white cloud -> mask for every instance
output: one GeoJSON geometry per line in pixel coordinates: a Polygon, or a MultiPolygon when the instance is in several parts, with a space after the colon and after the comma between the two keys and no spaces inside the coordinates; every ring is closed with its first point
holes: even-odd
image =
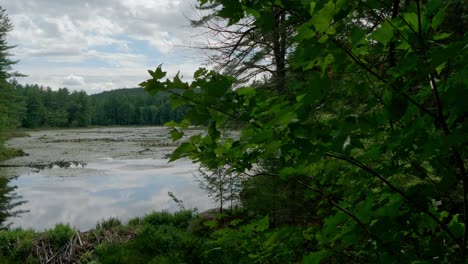
{"type": "Polygon", "coordinates": [[[72,74],[70,74],[64,78],[63,85],[68,86],[84,86],[85,84],[84,78],[83,77],[72,74]]]}
{"type": "Polygon", "coordinates": [[[165,69],[174,74],[179,70],[186,76],[192,76],[193,71],[202,63],[196,51],[179,47],[193,42],[196,31],[188,26],[187,16],[192,16],[195,0],[178,1],[174,0],[105,0],[95,1],[49,0],[0,0],[0,6],[4,7],[11,20],[15,29],[8,35],[9,44],[17,46],[12,52],[20,62],[14,68],[29,77],[18,80],[23,83],[36,83],[57,89],[64,86],[74,89],[84,89],[91,93],[112,89],[135,86],[147,78],[147,70],[164,63],[165,69]]]}
{"type": "MultiPolygon", "coordinates": [[[[19,70],[28,76],[21,80],[26,83],[37,83],[57,89],[61,87],[66,87],[72,90],[84,90],[91,94],[121,88],[134,88],[139,86],[137,85],[150,77],[147,71],[149,69],[153,69],[157,66],[147,67],[142,65],[138,67],[131,67],[109,68],[103,67],[90,69],[81,67],[57,67],[49,68],[21,67],[19,70]],[[75,81],[73,86],[65,82],[70,81],[65,78],[73,79],[75,81]],[[81,77],[83,81],[83,85],[78,81],[81,77]]],[[[172,77],[179,71],[182,76],[184,81],[189,81],[193,75],[193,72],[200,66],[197,64],[186,63],[174,64],[167,63],[163,65],[163,69],[168,72],[168,78],[172,77]]]]}

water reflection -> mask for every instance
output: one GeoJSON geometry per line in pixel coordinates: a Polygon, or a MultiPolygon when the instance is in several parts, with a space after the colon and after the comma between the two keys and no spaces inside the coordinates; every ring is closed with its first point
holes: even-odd
{"type": "Polygon", "coordinates": [[[202,211],[214,206],[205,193],[198,188],[192,176],[197,167],[189,161],[178,161],[167,165],[167,160],[144,159],[136,160],[117,160],[108,158],[89,163],[85,166],[69,164],[71,166],[52,166],[36,172],[25,173],[10,182],[10,186],[18,185],[17,194],[24,197],[29,203],[19,204],[18,209],[28,211],[19,217],[9,217],[13,227],[33,228],[39,230],[50,228],[59,222],[68,223],[82,230],[93,228],[98,221],[111,217],[117,217],[124,221],[132,217],[143,215],[153,210],[166,210],[173,211],[177,210],[177,206],[168,195],[169,190],[184,202],[186,209],[195,207],[202,211]]]}
{"type": "Polygon", "coordinates": [[[18,187],[9,185],[9,179],[4,176],[0,170],[0,230],[9,227],[11,224],[11,222],[7,221],[8,218],[17,216],[27,211],[17,209],[17,207],[25,203],[27,201],[22,200],[22,197],[16,194],[14,190],[18,187]]]}

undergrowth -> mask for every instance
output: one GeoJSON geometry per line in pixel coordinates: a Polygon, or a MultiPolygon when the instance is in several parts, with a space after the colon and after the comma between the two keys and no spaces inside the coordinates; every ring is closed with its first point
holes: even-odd
{"type": "MultiPolygon", "coordinates": [[[[130,220],[125,224],[118,219],[112,218],[98,223],[95,229],[86,232],[116,232],[124,230],[136,233],[135,237],[125,242],[90,241],[86,243],[96,243],[94,249],[82,252],[77,258],[80,263],[200,263],[266,263],[292,263],[298,260],[310,243],[303,234],[305,229],[301,227],[270,227],[268,217],[247,219],[244,215],[238,215],[226,213],[217,215],[215,219],[208,220],[201,214],[196,214],[192,211],[185,210],[176,213],[162,212],[153,212],[143,217],[138,217],[130,220]],[[280,239],[285,243],[271,243],[280,239]]],[[[65,224],[57,224],[54,228],[43,232],[18,229],[0,231],[0,264],[7,263],[39,263],[39,258],[35,254],[35,242],[41,239],[48,242],[55,249],[62,248],[78,231],[65,224]]]]}

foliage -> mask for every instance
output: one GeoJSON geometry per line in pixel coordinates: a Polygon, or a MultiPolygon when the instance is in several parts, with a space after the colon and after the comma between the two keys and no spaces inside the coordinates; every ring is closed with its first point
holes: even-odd
{"type": "Polygon", "coordinates": [[[53,246],[56,250],[66,244],[70,239],[77,231],[75,230],[67,224],[56,224],[54,228],[55,229],[48,230],[47,232],[47,236],[53,246]]]}
{"type": "Polygon", "coordinates": [[[8,45],[7,40],[7,34],[11,31],[13,27],[8,16],[3,8],[0,5],[0,160],[8,158],[9,153],[5,152],[3,144],[7,138],[9,131],[19,125],[20,120],[24,113],[24,106],[21,98],[17,97],[13,87],[9,80],[11,78],[21,76],[17,73],[12,71],[12,66],[17,62],[10,59],[10,51],[13,47],[8,45]]]}
{"type": "Polygon", "coordinates": [[[166,212],[165,211],[161,212],[153,212],[146,215],[143,219],[143,223],[154,226],[165,225],[170,225],[181,228],[186,228],[191,220],[193,216],[193,212],[189,210],[185,210],[174,213],[166,212]]]}
{"type": "Polygon", "coordinates": [[[17,263],[21,262],[28,263],[35,263],[34,258],[30,257],[30,255],[33,249],[33,240],[35,237],[35,233],[31,230],[19,230],[8,230],[0,231],[0,263],[17,263]]]}
{"type": "MultiPolygon", "coordinates": [[[[131,225],[123,225],[119,219],[115,218],[99,223],[96,229],[87,232],[102,232],[104,227],[109,231],[116,231],[116,229],[124,229],[129,232],[137,235],[127,242],[117,242],[109,243],[104,240],[94,242],[99,244],[95,250],[80,252],[78,258],[84,263],[200,263],[202,254],[201,247],[204,243],[201,238],[190,233],[186,229],[192,217],[192,211],[181,211],[176,213],[154,212],[143,217],[146,221],[135,222],[131,225]]],[[[74,230],[69,225],[59,224],[52,229],[42,232],[18,229],[0,231],[0,263],[39,263],[34,248],[36,239],[46,237],[56,250],[63,246],[78,230],[74,230]]],[[[87,236],[82,233],[82,237],[87,236]]]]}
{"type": "Polygon", "coordinates": [[[92,112],[93,112],[91,124],[96,125],[161,125],[172,120],[180,121],[184,114],[185,109],[171,109],[170,103],[167,100],[167,95],[162,94],[156,97],[151,97],[141,89],[136,88],[134,89],[121,89],[102,93],[90,96],[91,101],[94,106],[92,112]]]}
{"type": "MultiPolygon", "coordinates": [[[[248,15],[254,16],[256,26],[272,31],[270,14],[261,12],[273,7],[281,9],[288,17],[296,17],[299,21],[292,36],[291,67],[283,90],[274,91],[246,86],[236,88],[234,78],[204,69],[196,71],[192,83],[183,82],[178,74],[173,80],[164,80],[166,74],[161,67],[149,72],[152,77],[141,84],[150,94],[169,93],[174,107],[184,105],[189,108],[184,122],[168,124],[173,128],[171,135],[174,140],[185,139],[171,156],[171,160],[187,157],[212,170],[228,165],[239,173],[251,173],[252,178],[266,174],[279,186],[283,185],[293,201],[314,206],[312,212],[307,205],[293,212],[301,221],[311,245],[295,257],[306,262],[429,262],[435,260],[442,263],[460,262],[466,258],[468,239],[468,218],[467,131],[466,118],[468,111],[466,102],[468,65],[465,26],[448,17],[455,16],[461,21],[466,17],[466,9],[458,10],[462,1],[349,1],[319,0],[312,1],[199,1],[203,4],[216,2],[221,4],[220,17],[236,22],[248,15]],[[222,138],[221,131],[234,121],[242,128],[239,137],[222,138]],[[185,138],[182,130],[189,125],[209,125],[205,132],[185,138]],[[276,167],[262,166],[267,161],[274,161],[276,167]]],[[[269,259],[268,252],[261,252],[258,257],[263,261],[269,259]]],[[[259,185],[258,190],[268,196],[268,191],[259,185]]],[[[281,239],[273,239],[273,244],[281,244],[281,239]]],[[[246,246],[241,254],[253,249],[246,246]]],[[[300,225],[293,218],[290,225],[300,225]]]]}
{"type": "Polygon", "coordinates": [[[10,217],[16,216],[20,214],[25,211],[19,210],[15,210],[14,208],[24,203],[26,201],[21,200],[21,196],[18,196],[15,192],[16,186],[9,186],[9,180],[0,173],[0,231],[8,228],[10,224],[6,220],[10,217]]]}
{"type": "MultiPolygon", "coordinates": [[[[199,238],[186,231],[188,225],[192,218],[192,212],[187,210],[174,213],[162,212],[154,212],[145,216],[141,222],[142,227],[138,228],[138,233],[135,239],[125,243],[117,244],[103,245],[97,249],[97,253],[100,263],[198,263],[201,253],[196,250],[203,244],[199,238]]],[[[136,228],[137,223],[133,221],[133,228],[136,228]]]]}
{"type": "Polygon", "coordinates": [[[239,195],[243,179],[241,175],[233,173],[231,173],[229,168],[225,167],[221,167],[209,171],[205,169],[201,168],[198,169],[198,175],[196,175],[196,179],[202,189],[206,191],[209,197],[218,202],[221,214],[227,206],[232,211],[239,203],[239,195]]]}
{"type": "Polygon", "coordinates": [[[43,87],[36,85],[22,85],[15,83],[9,94],[17,96],[16,102],[23,103],[25,110],[25,114],[20,117],[17,124],[26,128],[49,127],[83,127],[91,125],[107,126],[108,125],[160,125],[172,120],[180,121],[185,113],[183,108],[172,110],[166,96],[151,97],[140,88],[115,90],[93,95],[88,95],[83,91],[70,91],[66,88],[61,88],[55,91],[48,87],[43,87]]]}
{"type": "Polygon", "coordinates": [[[212,234],[213,240],[207,242],[207,247],[212,248],[204,253],[208,259],[218,259],[221,255],[225,263],[291,263],[295,262],[296,256],[302,253],[307,244],[302,234],[302,230],[300,227],[286,226],[273,229],[269,229],[269,218],[267,216],[260,219],[257,219],[247,223],[243,223],[238,219],[232,220],[226,228],[219,229],[212,234]]]}
{"type": "Polygon", "coordinates": [[[0,161],[1,161],[13,158],[14,157],[23,156],[25,155],[24,151],[20,150],[21,149],[7,148],[4,147],[0,148],[0,161]]]}
{"type": "Polygon", "coordinates": [[[95,229],[101,229],[108,230],[113,228],[122,226],[120,219],[113,217],[110,218],[101,222],[97,224],[95,229]]]}

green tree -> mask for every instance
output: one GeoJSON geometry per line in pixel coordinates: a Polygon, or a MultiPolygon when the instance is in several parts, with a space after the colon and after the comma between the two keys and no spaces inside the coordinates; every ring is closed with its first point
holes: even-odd
{"type": "Polygon", "coordinates": [[[224,209],[228,208],[232,211],[236,207],[238,206],[240,201],[239,196],[241,184],[243,179],[241,175],[234,173],[232,173],[228,167],[221,167],[216,169],[208,170],[205,168],[199,168],[196,177],[197,183],[198,181],[200,187],[208,193],[208,196],[218,203],[220,212],[223,213],[224,209]]]}
{"type": "MultiPolygon", "coordinates": [[[[8,136],[8,132],[20,124],[20,120],[24,112],[24,107],[21,98],[16,95],[15,88],[18,85],[16,81],[9,81],[9,78],[21,76],[12,71],[12,67],[16,62],[9,58],[10,54],[9,52],[13,47],[8,45],[6,39],[8,32],[12,30],[12,25],[4,9],[0,6],[0,161],[7,158],[11,158],[15,151],[5,149],[3,145],[8,136]]],[[[5,222],[8,217],[22,213],[19,211],[12,211],[13,208],[22,203],[14,193],[14,187],[8,185],[9,181],[4,175],[0,175],[0,230],[7,227],[5,222]]]]}
{"type": "MultiPolygon", "coordinates": [[[[464,11],[450,12],[460,6],[461,1],[344,1],[320,0],[312,1],[222,1],[223,15],[235,20],[250,15],[255,18],[255,24],[266,28],[271,22],[271,15],[262,13],[268,5],[300,20],[295,29],[290,75],[296,76],[286,83],[288,95],[248,86],[235,88],[236,79],[203,69],[197,70],[192,83],[183,83],[177,75],[173,80],[163,80],[166,74],[160,67],[150,73],[152,78],[140,84],[153,95],[162,92],[170,93],[174,106],[185,105],[190,109],[181,124],[173,124],[173,140],[186,139],[180,129],[189,125],[208,125],[207,131],[189,137],[172,153],[171,160],[187,156],[211,170],[229,165],[239,173],[251,173],[252,178],[262,175],[295,189],[289,199],[302,203],[303,212],[295,211],[303,220],[303,234],[309,242],[300,258],[306,263],[334,262],[395,263],[437,262],[448,263],[465,261],[467,256],[468,226],[467,124],[466,119],[468,111],[465,99],[468,92],[467,41],[464,27],[450,25],[449,21],[467,20],[464,11]],[[238,122],[241,129],[239,137],[221,138],[221,131],[233,122],[238,122]],[[276,166],[263,166],[269,162],[276,166]]],[[[260,246],[256,252],[251,248],[243,263],[267,256],[260,246]]],[[[273,237],[262,246],[283,243],[273,237]]]]}
{"type": "Polygon", "coordinates": [[[84,127],[90,125],[91,111],[88,96],[84,91],[76,92],[75,90],[69,97],[67,109],[69,118],[69,125],[73,127],[84,127]]]}
{"type": "Polygon", "coordinates": [[[0,175],[0,230],[8,228],[9,223],[7,223],[7,218],[17,216],[26,211],[18,210],[14,210],[14,208],[26,202],[20,199],[22,198],[13,191],[17,188],[14,186],[9,186],[9,179],[4,176],[5,175],[0,175]]]}
{"type": "Polygon", "coordinates": [[[12,71],[12,66],[17,62],[10,59],[10,50],[14,47],[7,44],[7,35],[13,28],[9,18],[4,9],[0,6],[0,153],[3,152],[3,144],[7,137],[8,131],[14,128],[20,124],[20,120],[24,112],[24,106],[21,99],[16,95],[14,87],[15,89],[16,81],[9,82],[10,78],[21,76],[17,73],[12,71]]]}
{"type": "Polygon", "coordinates": [[[45,115],[47,111],[43,101],[43,93],[40,87],[36,85],[29,88],[25,90],[25,94],[24,95],[26,99],[26,114],[22,122],[22,126],[29,128],[34,128],[42,126],[45,124],[45,115]]]}

